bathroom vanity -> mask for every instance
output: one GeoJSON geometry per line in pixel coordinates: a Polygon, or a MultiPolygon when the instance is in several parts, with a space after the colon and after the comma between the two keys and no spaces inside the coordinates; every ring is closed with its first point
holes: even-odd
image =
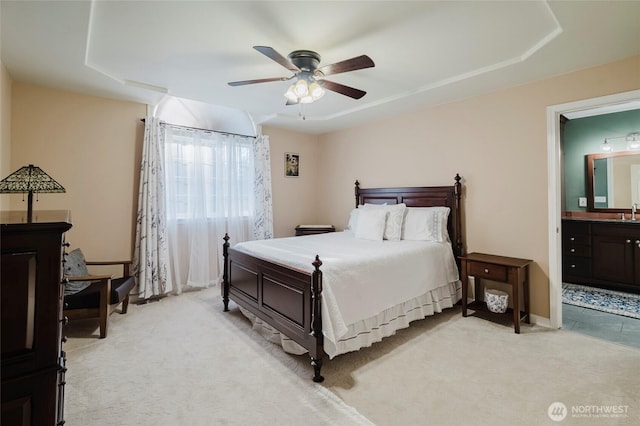
{"type": "Polygon", "coordinates": [[[626,291],[640,293],[640,220],[631,220],[587,218],[563,218],[562,223],[563,282],[593,285],[626,291]]]}

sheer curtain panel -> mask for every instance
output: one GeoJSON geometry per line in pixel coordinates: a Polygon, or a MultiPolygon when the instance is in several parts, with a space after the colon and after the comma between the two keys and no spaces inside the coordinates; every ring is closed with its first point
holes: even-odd
{"type": "Polygon", "coordinates": [[[148,116],[145,121],[145,132],[141,173],[134,262],[139,297],[145,299],[170,293],[179,294],[187,288],[200,288],[218,284],[223,272],[222,242],[226,232],[230,235],[232,244],[253,239],[273,238],[269,136],[248,137],[166,124],[148,116]]]}
{"type": "MultiPolygon", "coordinates": [[[[260,212],[260,217],[268,222],[270,215],[270,171],[264,172],[264,165],[259,173],[262,185],[266,182],[269,194],[261,196],[269,200],[269,213],[264,214],[263,202],[258,203],[256,199],[255,138],[168,125],[165,145],[167,188],[167,220],[172,273],[177,293],[183,292],[184,287],[205,287],[217,284],[221,278],[223,266],[222,249],[222,239],[226,232],[231,236],[233,243],[255,239],[256,210],[260,212]]],[[[269,230],[260,232],[267,235],[269,230]]]]}

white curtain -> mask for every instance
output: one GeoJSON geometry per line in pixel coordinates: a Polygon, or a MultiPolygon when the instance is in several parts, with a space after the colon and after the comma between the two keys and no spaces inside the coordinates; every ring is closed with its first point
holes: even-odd
{"type": "Polygon", "coordinates": [[[145,127],[139,189],[138,206],[135,245],[133,260],[133,270],[136,281],[136,285],[132,293],[143,299],[148,299],[154,296],[160,296],[172,291],[172,282],[168,272],[169,258],[166,234],[164,167],[164,147],[165,129],[158,120],[148,116],[145,120],[145,127]]]}
{"type": "Polygon", "coordinates": [[[222,243],[225,233],[229,234],[232,244],[253,239],[273,238],[273,228],[269,136],[247,137],[170,125],[148,116],[145,121],[145,131],[140,181],[134,262],[138,297],[146,299],[171,293],[179,294],[187,288],[199,288],[219,284],[223,269],[222,243]]]}
{"type": "Polygon", "coordinates": [[[229,234],[233,243],[272,236],[271,182],[269,165],[268,138],[264,137],[255,138],[167,125],[166,145],[167,223],[172,275],[176,293],[180,293],[187,288],[212,286],[219,283],[223,269],[222,243],[225,233],[229,234]]]}

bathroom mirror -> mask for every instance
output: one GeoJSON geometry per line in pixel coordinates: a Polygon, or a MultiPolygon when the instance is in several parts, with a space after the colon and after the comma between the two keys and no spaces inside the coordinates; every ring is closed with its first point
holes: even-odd
{"type": "Polygon", "coordinates": [[[587,205],[588,211],[599,212],[631,212],[631,207],[635,202],[640,209],[640,151],[625,151],[621,152],[593,154],[586,155],[587,189],[587,205]]]}

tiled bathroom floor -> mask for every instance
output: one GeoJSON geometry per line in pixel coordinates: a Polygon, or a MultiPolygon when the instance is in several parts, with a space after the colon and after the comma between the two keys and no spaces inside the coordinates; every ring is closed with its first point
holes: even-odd
{"type": "Polygon", "coordinates": [[[640,348],[640,319],[617,315],[563,303],[563,311],[562,316],[564,329],[573,331],[588,335],[593,337],[618,343],[633,347],[640,348]]]}

